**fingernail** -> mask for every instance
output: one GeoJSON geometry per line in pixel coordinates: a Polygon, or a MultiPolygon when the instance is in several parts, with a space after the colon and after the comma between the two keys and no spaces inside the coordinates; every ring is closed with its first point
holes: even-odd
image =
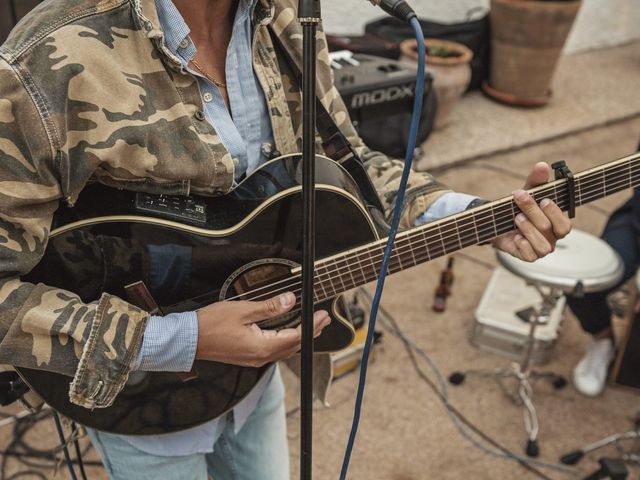
{"type": "Polygon", "coordinates": [[[519,190],[515,190],[513,193],[514,198],[519,201],[523,200],[526,198],[526,194],[525,190],[521,189],[517,189],[519,190]]]}
{"type": "Polygon", "coordinates": [[[546,198],[540,202],[540,207],[544,208],[545,207],[549,205],[552,201],[550,199],[546,198]]]}
{"type": "Polygon", "coordinates": [[[331,319],[330,316],[326,316],[322,323],[323,325],[323,327],[329,325],[331,323],[331,319]]]}
{"type": "Polygon", "coordinates": [[[517,242],[521,241],[523,238],[523,236],[519,234],[516,234],[514,237],[514,241],[517,242]]]}
{"type": "Polygon", "coordinates": [[[521,213],[517,215],[515,220],[516,220],[517,223],[524,223],[526,220],[526,216],[523,214],[521,213]]]}
{"type": "Polygon", "coordinates": [[[295,301],[295,297],[293,293],[288,292],[280,295],[280,302],[283,308],[284,307],[288,307],[295,301]]]}

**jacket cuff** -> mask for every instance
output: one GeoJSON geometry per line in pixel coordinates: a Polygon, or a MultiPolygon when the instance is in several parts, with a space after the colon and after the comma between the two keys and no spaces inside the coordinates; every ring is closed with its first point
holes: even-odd
{"type": "Polygon", "coordinates": [[[71,403],[87,408],[105,408],[111,406],[128,379],[129,373],[134,367],[141,345],[146,324],[149,317],[148,313],[112,295],[103,294],[99,301],[90,329],[69,393],[71,403]]]}
{"type": "Polygon", "coordinates": [[[463,193],[455,192],[448,192],[441,196],[420,216],[416,219],[415,224],[417,226],[421,225],[450,216],[458,213],[467,209],[478,200],[478,197],[463,193]]]}
{"type": "MultiPolygon", "coordinates": [[[[440,184],[433,184],[414,189],[406,192],[405,201],[401,217],[400,227],[403,229],[414,227],[418,218],[435,202],[444,194],[453,192],[440,184]]],[[[393,212],[393,204],[390,211],[393,212]]]]}

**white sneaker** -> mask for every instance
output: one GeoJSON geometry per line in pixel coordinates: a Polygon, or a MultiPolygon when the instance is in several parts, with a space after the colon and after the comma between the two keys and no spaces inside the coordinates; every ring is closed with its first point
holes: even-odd
{"type": "Polygon", "coordinates": [[[588,396],[595,396],[600,394],[603,390],[606,382],[609,366],[614,357],[614,344],[612,338],[604,338],[602,339],[595,339],[588,345],[587,350],[584,356],[576,366],[573,373],[573,380],[575,388],[581,393],[588,396]]]}

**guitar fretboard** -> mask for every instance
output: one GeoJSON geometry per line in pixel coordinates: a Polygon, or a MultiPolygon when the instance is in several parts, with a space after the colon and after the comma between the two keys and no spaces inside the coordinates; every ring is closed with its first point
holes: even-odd
{"type": "MultiPolygon", "coordinates": [[[[485,243],[500,235],[515,229],[515,217],[520,211],[516,205],[512,195],[438,221],[398,233],[388,268],[388,273],[392,274],[434,259],[453,253],[466,247],[485,243]]],[[[315,294],[317,302],[328,299],[354,288],[376,280],[380,270],[387,239],[385,238],[316,262],[315,294]]],[[[640,185],[640,153],[575,174],[575,204],[579,206],[600,199],[617,192],[640,185]]],[[[564,212],[569,209],[569,198],[566,179],[561,179],[529,190],[534,199],[538,202],[546,198],[553,200],[564,212]]],[[[300,276],[298,272],[289,280],[281,283],[276,291],[264,292],[252,299],[260,299],[292,289],[299,297],[300,291],[300,276]]]]}

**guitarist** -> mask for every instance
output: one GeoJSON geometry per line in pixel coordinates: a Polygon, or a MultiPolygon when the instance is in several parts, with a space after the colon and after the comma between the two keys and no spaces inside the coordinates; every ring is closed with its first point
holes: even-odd
{"type": "MultiPolygon", "coordinates": [[[[69,393],[71,402],[87,408],[109,407],[134,369],[153,371],[189,371],[195,358],[256,367],[287,358],[300,348],[300,330],[261,331],[254,322],[286,312],[293,304],[291,293],[263,302],[221,302],[195,312],[173,315],[171,319],[156,317],[108,293],[91,303],[83,303],[75,293],[20,280],[39,263],[45,249],[53,215],[61,200],[72,206],[89,181],[129,190],[178,195],[223,195],[276,151],[285,154],[301,150],[301,100],[294,74],[273,47],[269,30],[281,38],[293,59],[302,56],[296,0],[51,0],[44,2],[15,28],[0,52],[0,362],[62,373],[74,378],[69,393]]],[[[112,479],[207,479],[207,471],[217,479],[288,479],[289,473],[282,383],[276,367],[229,415],[188,431],[153,437],[129,437],[90,430],[90,435],[112,479]]],[[[570,222],[551,201],[536,203],[522,190],[514,193],[521,211],[513,232],[496,239],[495,246],[530,262],[553,251],[556,241],[570,231],[570,222]]],[[[389,215],[399,182],[401,163],[369,150],[358,137],[331,79],[325,37],[321,37],[318,70],[318,96],[364,162],[389,215]]],[[[426,173],[412,173],[401,226],[408,227],[465,209],[474,197],[450,192],[426,173]]],[[[530,173],[527,187],[547,182],[550,169],[539,163],[530,173]]],[[[313,320],[318,335],[330,320],[326,312],[318,311],[313,320]]],[[[173,262],[159,251],[152,262],[173,262]]]]}

